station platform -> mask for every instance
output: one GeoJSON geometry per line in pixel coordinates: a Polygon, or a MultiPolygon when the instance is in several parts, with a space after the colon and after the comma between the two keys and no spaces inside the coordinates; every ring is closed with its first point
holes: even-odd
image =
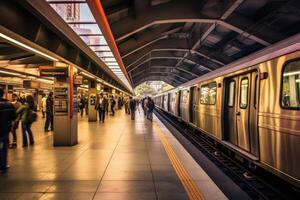
{"type": "Polygon", "coordinates": [[[79,118],[78,128],[79,144],[72,147],[52,147],[52,133],[43,133],[43,120],[39,119],[34,125],[33,130],[36,140],[36,144],[28,148],[22,148],[20,144],[18,148],[9,150],[9,160],[10,168],[8,173],[0,176],[0,200],[13,199],[58,199],[87,200],[91,199],[102,200],[128,199],[132,200],[169,199],[175,200],[194,199],[227,199],[219,189],[168,130],[155,116],[152,123],[143,117],[142,111],[136,113],[136,120],[132,121],[129,115],[125,115],[124,110],[119,110],[114,117],[108,116],[104,124],[97,122],[88,122],[87,117],[79,118]]]}

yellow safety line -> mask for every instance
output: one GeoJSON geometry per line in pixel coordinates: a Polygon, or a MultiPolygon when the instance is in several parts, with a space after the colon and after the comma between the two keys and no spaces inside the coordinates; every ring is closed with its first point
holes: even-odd
{"type": "Polygon", "coordinates": [[[178,176],[188,195],[190,200],[205,200],[205,198],[203,194],[199,189],[198,187],[185,168],[177,156],[171,145],[168,141],[166,137],[159,126],[154,122],[153,124],[155,129],[158,134],[160,139],[169,158],[175,171],[178,176]]]}

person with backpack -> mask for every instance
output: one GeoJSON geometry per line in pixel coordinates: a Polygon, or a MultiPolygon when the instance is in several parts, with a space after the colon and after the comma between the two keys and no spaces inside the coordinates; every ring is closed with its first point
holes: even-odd
{"type": "Polygon", "coordinates": [[[30,145],[34,145],[34,139],[33,134],[31,128],[32,123],[37,120],[37,115],[35,111],[34,110],[34,99],[31,95],[27,95],[29,96],[26,96],[26,103],[20,107],[17,111],[17,114],[21,122],[22,131],[23,141],[23,147],[27,147],[28,146],[28,142],[27,133],[29,138],[29,143],[30,145]]]}
{"type": "Polygon", "coordinates": [[[3,98],[4,94],[4,90],[0,87],[0,173],[4,174],[5,173],[6,173],[8,167],[7,163],[8,143],[8,137],[12,126],[12,122],[16,119],[16,114],[14,106],[9,102],[5,99],[3,98]]]}

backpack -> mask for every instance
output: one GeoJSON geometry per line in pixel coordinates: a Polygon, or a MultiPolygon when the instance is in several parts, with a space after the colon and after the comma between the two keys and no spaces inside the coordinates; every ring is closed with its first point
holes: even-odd
{"type": "Polygon", "coordinates": [[[34,111],[30,109],[28,110],[27,119],[29,124],[30,122],[30,124],[36,121],[37,119],[37,113],[34,111]]]}

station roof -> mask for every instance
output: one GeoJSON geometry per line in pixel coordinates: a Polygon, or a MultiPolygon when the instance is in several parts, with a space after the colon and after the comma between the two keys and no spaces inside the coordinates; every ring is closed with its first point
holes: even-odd
{"type": "MultiPolygon", "coordinates": [[[[145,81],[156,80],[162,80],[172,85],[177,86],[212,71],[222,67],[236,60],[287,38],[300,32],[300,5],[298,0],[228,0],[222,1],[216,0],[106,0],[100,0],[122,59],[132,83],[136,86],[145,81]]],[[[94,7],[98,0],[88,0],[89,7],[94,7]]],[[[97,14],[94,9],[93,14],[97,14]]]]}

